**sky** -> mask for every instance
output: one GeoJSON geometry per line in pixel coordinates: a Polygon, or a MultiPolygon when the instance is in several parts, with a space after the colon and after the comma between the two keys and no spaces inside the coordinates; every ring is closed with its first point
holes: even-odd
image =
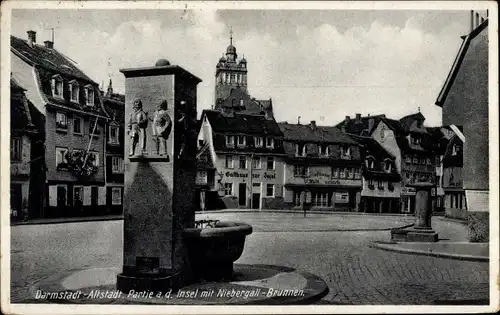
{"type": "Polygon", "coordinates": [[[316,119],[318,125],[331,125],[339,122],[347,116],[385,114],[392,119],[420,111],[426,118],[426,126],[441,125],[441,109],[434,104],[462,41],[460,37],[470,31],[469,11],[337,10],[211,10],[206,8],[201,10],[30,10],[12,9],[12,35],[26,39],[28,29],[36,31],[38,44],[51,39],[50,28],[54,28],[54,47],[73,60],[90,77],[106,89],[108,80],[112,79],[115,92],[124,93],[124,76],[118,69],[135,67],[152,66],[162,57],[186,69],[203,80],[198,87],[198,113],[214,104],[215,66],[229,44],[229,31],[231,27],[234,34],[233,43],[240,59],[243,55],[248,62],[248,87],[250,95],[258,99],[272,99],[276,121],[295,123],[299,118],[302,124],[316,119]]]}

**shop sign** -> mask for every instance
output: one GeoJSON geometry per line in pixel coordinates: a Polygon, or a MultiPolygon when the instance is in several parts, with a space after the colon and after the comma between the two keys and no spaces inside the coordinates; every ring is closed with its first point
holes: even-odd
{"type": "Polygon", "coordinates": [[[402,187],[401,190],[401,195],[412,196],[416,195],[416,189],[413,187],[402,187]]]}
{"type": "MultiPolygon", "coordinates": [[[[225,173],[225,177],[232,178],[248,178],[250,174],[246,173],[242,173],[234,171],[232,172],[229,171],[225,173]]],[[[266,171],[263,175],[262,178],[267,179],[273,180],[276,179],[276,175],[272,173],[268,173],[266,171]]],[[[261,175],[260,173],[255,173],[257,174],[252,174],[252,178],[255,179],[257,179],[261,178],[261,175]]]]}

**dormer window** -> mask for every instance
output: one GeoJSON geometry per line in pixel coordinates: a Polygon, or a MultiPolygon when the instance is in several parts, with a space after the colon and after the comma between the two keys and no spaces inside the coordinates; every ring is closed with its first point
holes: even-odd
{"type": "Polygon", "coordinates": [[[69,82],[70,94],[70,100],[73,102],[79,102],[79,86],[77,81],[75,80],[73,80],[69,82]]]}
{"type": "Polygon", "coordinates": [[[296,144],[296,156],[306,156],[307,154],[307,146],[304,144],[296,144]]]}
{"type": "Polygon", "coordinates": [[[411,135],[411,142],[412,144],[416,144],[416,145],[420,144],[421,141],[419,140],[421,140],[419,136],[417,136],[413,135],[412,137],[411,135]]]}
{"type": "Polygon", "coordinates": [[[330,152],[329,151],[329,146],[325,144],[320,144],[319,147],[319,155],[322,156],[329,156],[330,152]]]}
{"type": "Polygon", "coordinates": [[[452,156],[456,156],[460,150],[460,149],[459,145],[455,144],[454,144],[452,148],[452,156]]]}
{"type": "Polygon", "coordinates": [[[231,135],[226,135],[226,146],[229,147],[234,147],[235,143],[235,136],[231,135]]]}
{"type": "Polygon", "coordinates": [[[258,148],[263,146],[263,138],[261,137],[254,137],[255,148],[256,147],[258,148]]]}
{"type": "Polygon", "coordinates": [[[51,85],[52,91],[52,95],[55,97],[63,98],[63,80],[61,76],[60,75],[56,75],[52,77],[51,85]]]}
{"type": "Polygon", "coordinates": [[[385,172],[390,173],[392,169],[392,162],[390,160],[386,160],[385,163],[385,172]]]}
{"type": "Polygon", "coordinates": [[[274,148],[274,139],[270,137],[266,137],[266,148],[274,148]]]}
{"type": "Polygon", "coordinates": [[[365,162],[367,168],[370,169],[374,169],[374,158],[371,156],[367,157],[367,158],[365,162]]]}
{"type": "Polygon", "coordinates": [[[92,86],[91,85],[87,85],[85,88],[85,92],[86,104],[88,106],[94,106],[94,91],[92,86]]]}
{"type": "Polygon", "coordinates": [[[109,143],[112,144],[118,145],[119,143],[119,127],[117,126],[109,126],[109,143]]]}
{"type": "Polygon", "coordinates": [[[238,147],[245,147],[246,145],[246,136],[242,135],[238,135],[237,138],[237,143],[238,147]]]}
{"type": "Polygon", "coordinates": [[[351,155],[351,148],[347,146],[341,146],[341,157],[344,159],[350,159],[351,155]]]}

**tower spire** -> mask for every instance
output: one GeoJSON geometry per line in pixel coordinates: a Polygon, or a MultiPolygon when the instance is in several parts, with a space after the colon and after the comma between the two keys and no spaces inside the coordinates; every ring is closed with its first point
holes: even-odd
{"type": "Polygon", "coordinates": [[[232,45],[233,38],[233,34],[232,25],[230,28],[230,45],[232,45]]]}

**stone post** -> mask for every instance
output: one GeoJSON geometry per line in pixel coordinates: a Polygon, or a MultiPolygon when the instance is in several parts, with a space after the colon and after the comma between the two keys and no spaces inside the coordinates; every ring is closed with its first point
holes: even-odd
{"type": "Polygon", "coordinates": [[[410,242],[438,242],[438,234],[431,228],[432,206],[432,199],[431,192],[435,185],[431,183],[423,182],[407,185],[413,187],[416,189],[415,204],[415,225],[408,232],[406,240],[410,242]]]}
{"type": "Polygon", "coordinates": [[[195,210],[198,206],[195,201],[196,159],[196,94],[197,84],[202,81],[179,66],[172,66],[165,60],[159,60],[154,67],[127,69],[120,70],[125,76],[125,111],[126,115],[125,160],[123,272],[117,276],[117,289],[123,292],[136,291],[165,291],[182,287],[189,281],[190,272],[182,235],[183,230],[194,226],[195,210]]]}

